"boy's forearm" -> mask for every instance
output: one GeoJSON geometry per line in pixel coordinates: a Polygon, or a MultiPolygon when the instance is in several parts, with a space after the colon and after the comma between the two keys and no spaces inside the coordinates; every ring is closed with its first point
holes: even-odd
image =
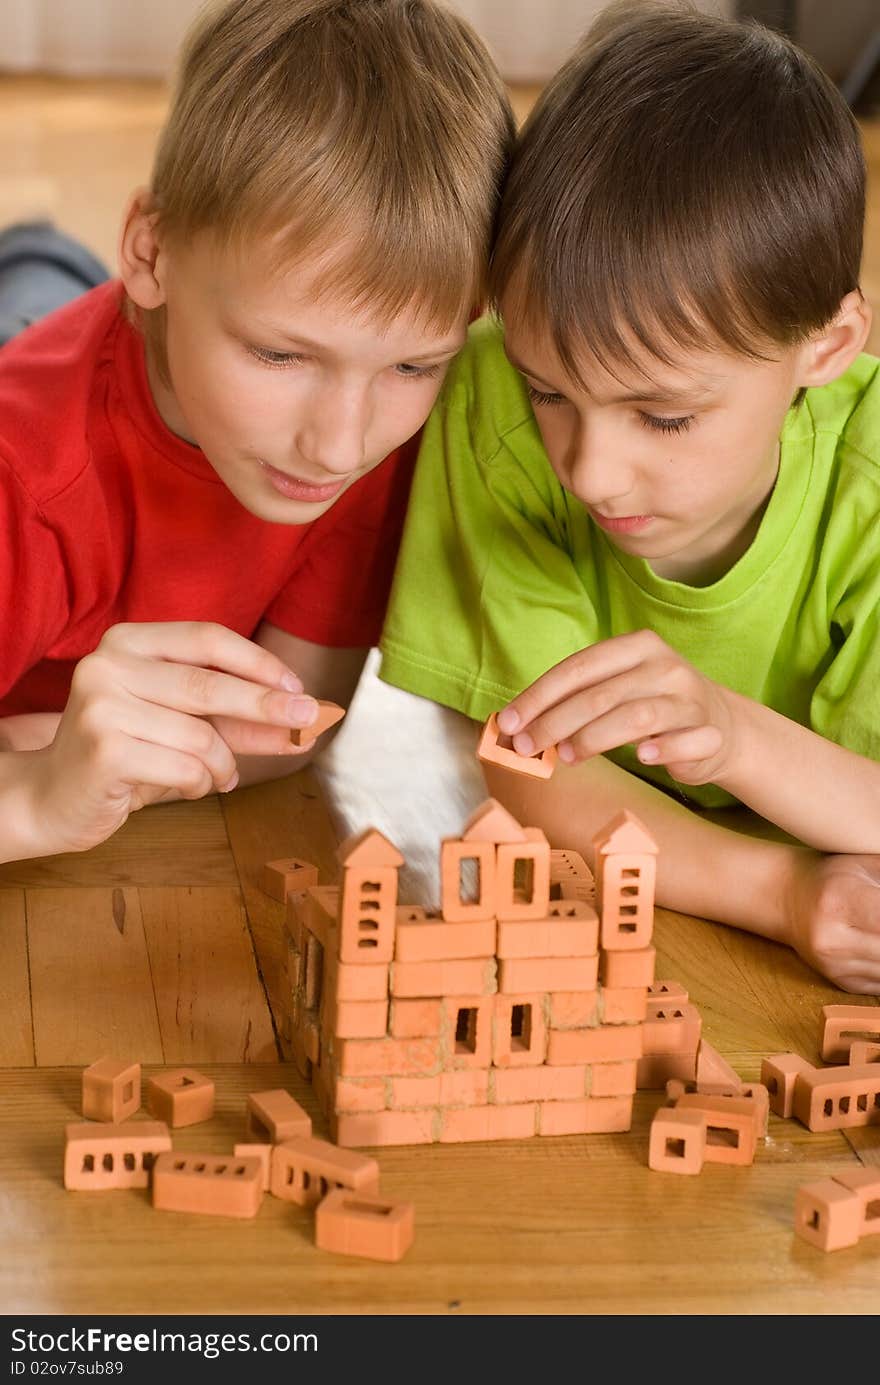
{"type": "Polygon", "coordinates": [[[838,745],[794,721],[750,699],[731,693],[739,724],[739,753],[730,773],[720,775],[717,782],[761,816],[773,822],[800,841],[821,852],[841,854],[880,854],[880,764],[838,745]]]}
{"type": "Polygon", "coordinates": [[[554,846],[575,848],[593,865],[592,838],[620,810],[627,807],[640,819],[659,845],[656,903],[673,910],[729,924],[783,943],[789,943],[788,906],[795,876],[813,854],[800,846],[752,837],[708,821],[600,755],[573,768],[559,767],[551,780],[540,780],[484,765],[488,789],[525,825],[542,827],[554,846]]]}
{"type": "Polygon", "coordinates": [[[58,848],[41,832],[35,794],[37,757],[35,753],[19,751],[0,751],[0,863],[29,859],[51,854],[58,848]]]}

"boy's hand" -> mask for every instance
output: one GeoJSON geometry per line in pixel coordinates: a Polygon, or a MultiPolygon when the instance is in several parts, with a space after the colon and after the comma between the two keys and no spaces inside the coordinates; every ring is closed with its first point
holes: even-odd
{"type": "Polygon", "coordinates": [[[238,783],[235,754],[304,753],[290,744],[290,728],[310,725],[317,715],[317,703],[303,694],[300,680],[274,654],[218,624],[182,623],[116,625],[106,633],[95,651],[77,664],[68,702],[51,745],[35,754],[34,804],[41,831],[48,836],[53,851],[84,850],[106,839],[138,808],[172,794],[193,800],[215,790],[227,791],[238,783]]]}
{"type": "Polygon", "coordinates": [[[808,964],[846,991],[859,994],[880,995],[880,857],[873,855],[808,855],[794,878],[787,902],[790,944],[808,964]]]}
{"type": "Polygon", "coordinates": [[[720,781],[735,755],[735,699],[726,689],[702,675],[654,633],[646,630],[614,637],[572,655],[548,671],[498,714],[499,730],[513,737],[513,747],[527,756],[556,744],[560,760],[569,765],[632,742],[638,747],[638,758],[645,764],[664,765],[674,778],[689,785],[720,781]]]}

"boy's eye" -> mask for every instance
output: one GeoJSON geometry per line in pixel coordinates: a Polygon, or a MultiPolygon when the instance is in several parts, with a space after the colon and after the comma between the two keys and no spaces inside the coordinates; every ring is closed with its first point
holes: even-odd
{"type": "Polygon", "coordinates": [[[394,368],[402,378],[411,379],[421,379],[436,378],[442,369],[441,364],[435,364],[420,366],[407,363],[400,363],[394,368]]]}
{"type": "Polygon", "coordinates": [[[276,351],[256,346],[249,346],[248,351],[254,356],[265,364],[275,367],[283,367],[300,362],[303,358],[298,353],[276,351]]]}
{"type": "Polygon", "coordinates": [[[686,432],[693,422],[693,415],[673,418],[640,413],[640,417],[644,426],[656,431],[666,434],[674,434],[686,432]]]}
{"type": "Polygon", "coordinates": [[[561,404],[565,402],[564,396],[558,393],[546,392],[540,390],[530,384],[526,384],[529,397],[532,403],[541,406],[552,406],[561,404]]]}

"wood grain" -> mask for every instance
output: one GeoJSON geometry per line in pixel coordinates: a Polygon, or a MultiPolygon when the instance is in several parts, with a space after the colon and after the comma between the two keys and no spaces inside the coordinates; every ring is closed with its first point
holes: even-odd
{"type": "Polygon", "coordinates": [[[34,1051],[24,894],[20,891],[0,890],[0,1014],[4,1018],[0,1030],[0,1067],[34,1065],[34,1051]]]}

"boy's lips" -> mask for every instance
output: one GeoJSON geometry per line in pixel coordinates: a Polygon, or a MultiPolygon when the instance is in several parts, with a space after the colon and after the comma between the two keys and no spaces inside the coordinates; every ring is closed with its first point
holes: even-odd
{"type": "Polygon", "coordinates": [[[599,526],[611,533],[634,533],[646,527],[651,523],[654,517],[650,515],[633,515],[615,518],[604,515],[600,512],[588,506],[591,515],[599,526]]]}
{"type": "Polygon", "coordinates": [[[316,485],[297,478],[275,468],[261,459],[260,465],[264,469],[273,488],[285,497],[309,503],[321,503],[335,497],[346,485],[348,478],[322,485],[316,485]]]}

